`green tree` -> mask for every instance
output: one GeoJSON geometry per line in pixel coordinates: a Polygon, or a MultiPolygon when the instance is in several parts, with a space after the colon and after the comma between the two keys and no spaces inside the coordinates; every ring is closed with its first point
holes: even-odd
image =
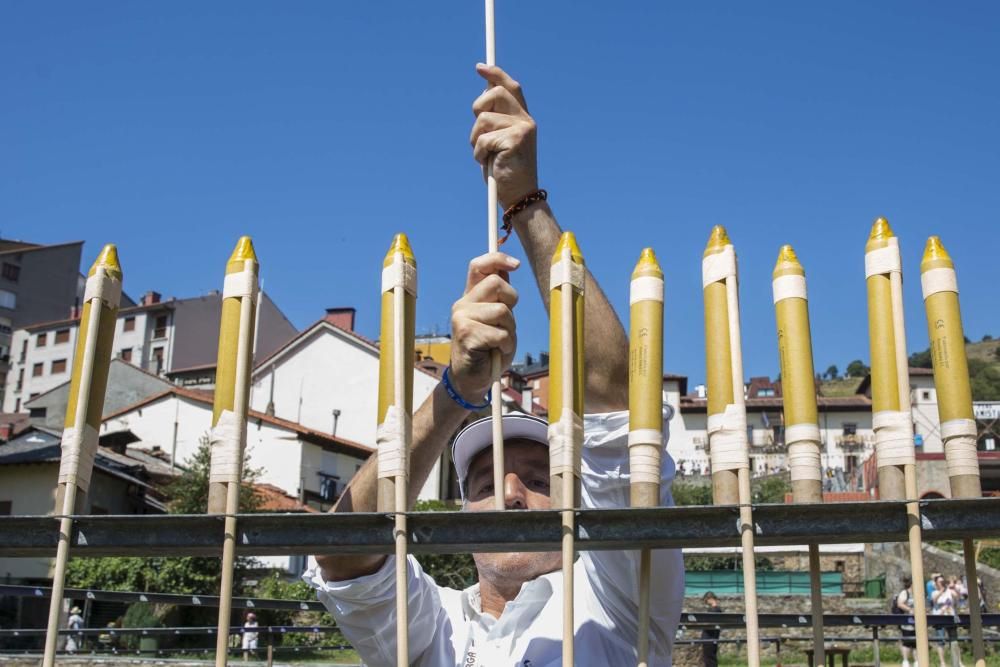
{"type": "MultiPolygon", "coordinates": [[[[474,584],[478,579],[478,575],[473,557],[469,554],[425,554],[415,555],[423,570],[431,575],[439,585],[461,590],[474,584]]],[[[454,511],[454,508],[441,501],[418,501],[414,507],[414,511],[454,511]]]]}
{"type": "Polygon", "coordinates": [[[712,489],[709,484],[701,484],[675,481],[672,486],[672,494],[676,505],[680,506],[697,505],[713,505],[712,489]]]}
{"type": "MultiPolygon", "coordinates": [[[[67,571],[67,586],[119,591],[160,592],[213,595],[218,593],[221,562],[219,558],[199,557],[155,557],[112,557],[88,559],[71,559],[67,571]]],[[[210,457],[207,437],[203,437],[195,454],[183,463],[184,472],[165,489],[169,511],[173,513],[202,514],[206,513],[210,457]]],[[[195,625],[206,622],[212,623],[211,611],[205,609],[156,607],[155,612],[161,619],[169,615],[179,624],[195,625]]],[[[260,473],[245,466],[244,473],[244,490],[240,498],[240,512],[252,512],[259,507],[260,500],[249,485],[260,473]]],[[[240,581],[244,573],[257,562],[249,558],[237,558],[235,581],[240,581]]]]}
{"type": "Polygon", "coordinates": [[[770,476],[753,481],[751,490],[752,502],[756,504],[763,503],[785,503],[785,495],[791,491],[789,484],[783,476],[770,476]]]}
{"type": "Polygon", "coordinates": [[[846,376],[854,378],[863,377],[870,372],[870,368],[861,361],[856,359],[849,363],[846,370],[846,376]]]}
{"type": "Polygon", "coordinates": [[[932,357],[929,349],[924,351],[911,354],[909,358],[909,366],[916,368],[932,368],[932,357]]]}
{"type": "Polygon", "coordinates": [[[836,380],[839,376],[839,370],[836,365],[829,366],[824,375],[830,380],[836,380]]]}

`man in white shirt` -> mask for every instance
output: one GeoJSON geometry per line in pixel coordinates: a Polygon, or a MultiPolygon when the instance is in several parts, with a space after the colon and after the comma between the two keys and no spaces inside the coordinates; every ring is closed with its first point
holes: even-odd
{"type": "MultiPolygon", "coordinates": [[[[462,592],[438,586],[410,556],[408,593],[410,664],[426,667],[504,666],[541,667],[561,664],[562,582],[559,552],[474,554],[480,583],[462,592]]],[[[501,252],[478,257],[470,263],[464,295],[453,305],[451,362],[445,379],[414,414],[409,490],[411,504],[451,436],[476,405],[481,405],[490,385],[490,355],[497,348],[507,368],[517,347],[513,309],[519,296],[507,279],[520,262],[501,252]]],[[[547,309],[549,266],[561,231],[544,198],[538,196],[534,125],[519,85],[499,68],[479,65],[476,70],[492,86],[472,104],[477,118],[470,139],[480,164],[493,156],[500,203],[507,211],[528,257],[547,309]]],[[[629,483],[627,389],[629,343],[611,304],[587,271],[585,326],[586,383],[581,503],[583,507],[627,507],[629,483]]],[[[524,414],[504,417],[504,489],[493,489],[490,427],[485,419],[470,425],[454,440],[453,453],[466,511],[492,510],[495,491],[502,493],[507,509],[550,509],[546,422],[524,414]]],[[[575,564],[575,641],[578,665],[628,665],[636,659],[638,552],[583,551],[575,564]]],[[[317,555],[316,565],[304,574],[367,665],[395,665],[395,600],[394,557],[365,555],[317,555]]],[[[668,665],[683,597],[683,562],[678,550],[653,551],[650,646],[652,665],[668,665]]],[[[376,511],[376,463],[373,456],[354,478],[333,511],[376,511]]],[[[674,462],[663,452],[661,504],[670,505],[674,462]]]]}

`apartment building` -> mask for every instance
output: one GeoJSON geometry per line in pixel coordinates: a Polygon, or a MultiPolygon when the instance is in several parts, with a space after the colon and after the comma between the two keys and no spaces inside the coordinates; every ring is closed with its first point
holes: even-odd
{"type": "MultiPolygon", "coordinates": [[[[119,309],[112,356],[156,375],[166,376],[170,372],[182,373],[188,369],[206,369],[214,380],[222,297],[218,291],[206,295],[182,299],[162,299],[158,292],[147,292],[138,304],[119,309]]],[[[10,369],[3,404],[3,412],[22,412],[27,402],[69,380],[79,331],[79,317],[30,324],[13,332],[10,369]]],[[[296,330],[266,293],[262,293],[258,323],[257,354],[266,356],[297,334],[296,330]]]]}

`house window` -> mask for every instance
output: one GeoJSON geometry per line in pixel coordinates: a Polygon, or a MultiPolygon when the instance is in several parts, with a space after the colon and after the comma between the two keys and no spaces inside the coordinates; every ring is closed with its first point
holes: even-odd
{"type": "Polygon", "coordinates": [[[758,390],[758,397],[775,397],[775,390],[770,388],[762,389],[758,390]]]}
{"type": "Polygon", "coordinates": [[[69,329],[64,329],[56,331],[55,336],[54,343],[59,344],[68,343],[70,339],[70,333],[69,329]]]}
{"type": "Polygon", "coordinates": [[[21,399],[19,397],[15,402],[15,408],[14,412],[20,412],[21,403],[21,399]]]}
{"type": "Polygon", "coordinates": [[[164,364],[164,347],[157,347],[153,349],[153,355],[154,369],[156,373],[162,372],[164,364]]]}
{"type": "Polygon", "coordinates": [[[22,363],[25,361],[27,352],[28,344],[28,340],[26,337],[22,342],[22,347],[19,361],[22,363]]]}
{"type": "Polygon", "coordinates": [[[51,361],[51,373],[54,374],[65,373],[67,366],[67,359],[59,359],[51,361]]]}
{"type": "Polygon", "coordinates": [[[130,362],[132,361],[132,348],[123,348],[120,352],[120,357],[123,361],[130,362]]]}
{"type": "MultiPolygon", "coordinates": [[[[0,516],[8,516],[12,514],[12,501],[0,501],[0,516]]],[[[6,263],[4,266],[7,267],[6,263]]]]}
{"type": "Polygon", "coordinates": [[[153,338],[158,339],[166,337],[167,317],[166,315],[161,315],[156,317],[153,338]]]}
{"type": "Polygon", "coordinates": [[[857,423],[843,423],[843,430],[842,434],[845,436],[851,436],[856,435],[857,429],[857,423]]]}
{"type": "Polygon", "coordinates": [[[19,391],[23,388],[24,372],[25,368],[20,368],[18,374],[18,378],[16,386],[16,390],[19,391]]]}
{"type": "Polygon", "coordinates": [[[36,347],[45,347],[47,344],[47,333],[39,333],[36,338],[36,347]]]}
{"type": "Polygon", "coordinates": [[[29,409],[29,415],[31,419],[45,419],[47,414],[47,407],[34,407],[29,409]]]}
{"type": "Polygon", "coordinates": [[[922,399],[926,401],[929,401],[931,397],[931,393],[929,390],[926,390],[922,391],[922,399]]]}
{"type": "Polygon", "coordinates": [[[11,264],[4,262],[2,265],[2,277],[12,282],[17,282],[19,278],[20,268],[18,265],[11,264]]]}
{"type": "Polygon", "coordinates": [[[11,309],[16,309],[16,294],[6,290],[0,290],[0,307],[11,309]]]}
{"type": "Polygon", "coordinates": [[[127,332],[135,330],[135,316],[130,316],[125,318],[124,317],[123,327],[123,331],[127,332]]]}
{"type": "Polygon", "coordinates": [[[34,363],[32,371],[32,377],[38,377],[43,375],[43,370],[44,366],[43,363],[34,363]]]}

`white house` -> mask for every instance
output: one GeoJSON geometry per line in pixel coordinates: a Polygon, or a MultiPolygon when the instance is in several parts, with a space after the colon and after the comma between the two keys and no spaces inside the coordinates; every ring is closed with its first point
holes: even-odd
{"type": "MultiPolygon", "coordinates": [[[[379,349],[376,343],[347,328],[348,322],[333,317],[318,321],[256,364],[253,374],[250,404],[253,410],[324,433],[336,435],[369,447],[375,446],[379,357],[379,349]]],[[[415,409],[429,396],[439,381],[436,376],[418,367],[413,374],[413,403],[415,409]]],[[[439,460],[419,496],[422,500],[441,498],[441,464],[439,460]]]]}
{"type": "MultiPolygon", "coordinates": [[[[824,468],[840,472],[852,490],[861,484],[861,468],[874,451],[870,378],[864,379],[853,396],[833,397],[817,396],[818,416],[821,438],[821,458],[824,468]]],[[[780,384],[753,377],[747,388],[746,406],[751,465],[754,474],[764,474],[785,469],[784,427],[780,384]]],[[[664,400],[674,408],[668,449],[684,473],[707,473],[709,469],[708,443],[706,427],[707,401],[704,396],[683,394],[670,390],[670,382],[665,378],[664,400]]],[[[910,374],[912,412],[916,444],[920,453],[934,454],[943,452],[932,370],[911,367],[910,374]]]]}

